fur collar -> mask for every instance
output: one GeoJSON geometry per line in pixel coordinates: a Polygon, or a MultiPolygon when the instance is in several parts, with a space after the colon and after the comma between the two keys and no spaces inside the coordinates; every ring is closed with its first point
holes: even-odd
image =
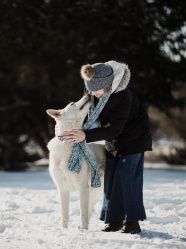
{"type": "Polygon", "coordinates": [[[118,92],[123,90],[126,89],[129,83],[130,79],[130,74],[131,76],[130,70],[126,64],[117,62],[112,60],[105,63],[112,67],[114,73],[114,77],[112,85],[112,93],[114,92],[118,92]]]}

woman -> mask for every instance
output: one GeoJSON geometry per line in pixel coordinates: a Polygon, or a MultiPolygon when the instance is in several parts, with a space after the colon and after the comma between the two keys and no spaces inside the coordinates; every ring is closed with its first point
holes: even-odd
{"type": "Polygon", "coordinates": [[[88,143],[103,140],[105,140],[106,154],[106,165],[104,185],[104,199],[100,219],[106,223],[105,228],[101,231],[110,232],[117,231],[121,229],[123,233],[130,233],[132,234],[141,232],[139,220],[144,221],[146,217],[143,201],[143,178],[144,152],[152,149],[152,142],[149,119],[145,110],[134,93],[128,87],[130,76],[130,71],[127,65],[114,61],[110,61],[105,63],[98,63],[91,65],[84,65],[81,69],[81,75],[84,80],[85,86],[92,96],[95,107],[102,101],[103,102],[102,98],[107,94],[107,99],[99,113],[99,117],[100,127],[93,128],[86,130],[75,129],[69,132],[63,134],[66,142],[71,143],[77,143],[85,140],[88,143]]]}

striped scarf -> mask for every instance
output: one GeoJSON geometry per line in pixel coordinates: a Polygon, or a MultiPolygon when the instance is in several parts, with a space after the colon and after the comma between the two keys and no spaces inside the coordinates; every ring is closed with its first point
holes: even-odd
{"type": "MultiPolygon", "coordinates": [[[[82,165],[82,158],[84,157],[85,159],[88,163],[90,167],[91,171],[91,186],[96,188],[101,186],[100,176],[97,163],[90,153],[86,150],[86,146],[85,141],[81,141],[83,142],[76,143],[74,144],[73,149],[72,155],[69,162],[68,169],[78,174],[80,173],[82,165]]],[[[108,92],[104,93],[104,95],[100,98],[98,103],[95,108],[94,100],[94,96],[91,96],[91,103],[88,118],[86,122],[84,124],[82,128],[83,130],[87,130],[91,128],[92,124],[97,120],[99,115],[103,109],[109,98],[111,94],[111,88],[108,92]]]]}

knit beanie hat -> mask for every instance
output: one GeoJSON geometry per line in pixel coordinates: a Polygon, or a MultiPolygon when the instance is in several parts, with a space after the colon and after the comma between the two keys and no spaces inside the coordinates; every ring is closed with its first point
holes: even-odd
{"type": "Polygon", "coordinates": [[[80,70],[81,75],[84,80],[85,85],[88,91],[92,92],[93,91],[98,91],[105,88],[110,86],[112,84],[114,77],[113,71],[112,67],[104,63],[96,63],[91,65],[89,64],[82,66],[81,71],[80,70]]]}

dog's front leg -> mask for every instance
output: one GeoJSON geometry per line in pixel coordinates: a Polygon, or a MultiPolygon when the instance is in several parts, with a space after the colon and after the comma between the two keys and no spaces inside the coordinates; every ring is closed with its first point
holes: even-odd
{"type": "Polygon", "coordinates": [[[67,191],[59,189],[58,191],[59,191],[60,202],[61,208],[61,216],[62,224],[62,228],[68,228],[69,216],[69,204],[70,192],[66,190],[67,191]]]}
{"type": "Polygon", "coordinates": [[[83,186],[80,190],[79,192],[80,198],[80,210],[81,220],[81,224],[80,228],[84,229],[88,229],[89,221],[88,212],[89,214],[89,189],[88,184],[87,186],[83,186]]]}

